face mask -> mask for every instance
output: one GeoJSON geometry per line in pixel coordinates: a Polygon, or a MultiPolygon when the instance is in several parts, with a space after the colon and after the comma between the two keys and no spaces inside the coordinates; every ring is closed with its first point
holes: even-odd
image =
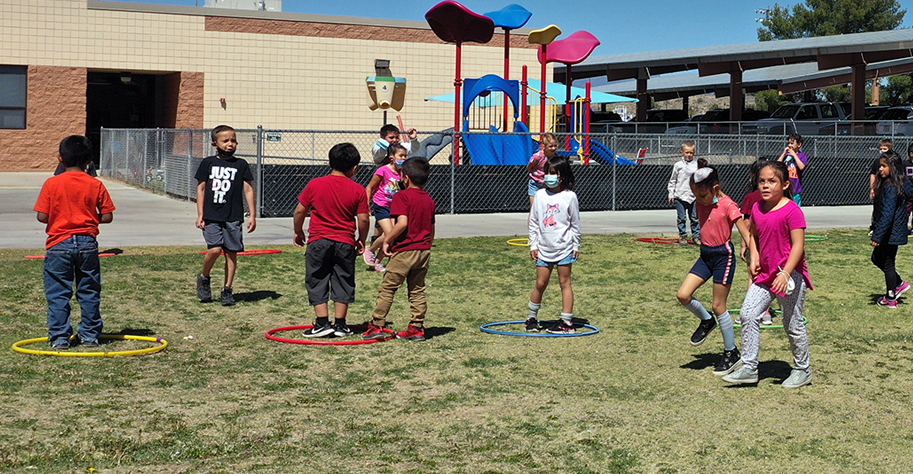
{"type": "Polygon", "coordinates": [[[217,153],[219,157],[225,159],[230,158],[234,155],[234,150],[232,151],[228,151],[217,148],[217,153]]]}
{"type": "Polygon", "coordinates": [[[405,161],[406,160],[394,160],[394,162],[397,167],[401,167],[405,161]]]}
{"type": "Polygon", "coordinates": [[[549,188],[555,188],[559,183],[559,179],[558,175],[545,175],[544,178],[544,184],[549,188]]]}
{"type": "Polygon", "coordinates": [[[718,197],[714,196],[712,202],[712,204],[717,204],[719,201],[718,197]]]}

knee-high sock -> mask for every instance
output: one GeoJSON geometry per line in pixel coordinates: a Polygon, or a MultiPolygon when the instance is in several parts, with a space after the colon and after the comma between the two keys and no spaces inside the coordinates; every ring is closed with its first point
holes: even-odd
{"type": "Polygon", "coordinates": [[[712,318],[711,314],[707,311],[699,301],[693,298],[692,298],[690,302],[686,305],[683,306],[690,311],[702,320],[708,320],[712,318]]]}
{"type": "Polygon", "coordinates": [[[735,349],[735,340],[734,335],[733,322],[729,311],[727,311],[722,314],[717,316],[717,320],[723,336],[725,350],[730,350],[735,349]]]}
{"type": "Polygon", "coordinates": [[[538,312],[541,306],[541,302],[540,304],[533,303],[531,300],[528,305],[529,311],[528,315],[528,319],[537,319],[538,315],[538,312]]]}

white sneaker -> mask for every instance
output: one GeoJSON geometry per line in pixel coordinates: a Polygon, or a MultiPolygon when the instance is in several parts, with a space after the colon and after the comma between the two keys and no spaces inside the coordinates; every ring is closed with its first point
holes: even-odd
{"type": "Polygon", "coordinates": [[[789,377],[782,383],[782,387],[787,388],[798,388],[810,384],[812,381],[812,375],[810,370],[793,369],[789,377]]]}
{"type": "Polygon", "coordinates": [[[754,384],[758,383],[758,371],[749,369],[743,365],[731,373],[722,377],[723,381],[734,384],[754,384]]]}
{"type": "Polygon", "coordinates": [[[768,326],[773,325],[772,316],[769,310],[762,315],[762,316],[760,324],[766,326],[768,326]]]}

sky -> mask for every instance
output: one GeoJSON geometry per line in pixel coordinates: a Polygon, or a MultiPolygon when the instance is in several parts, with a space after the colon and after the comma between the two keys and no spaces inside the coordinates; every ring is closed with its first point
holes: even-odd
{"type": "MultiPolygon", "coordinates": [[[[763,16],[754,10],[773,7],[773,1],[713,0],[507,0],[500,2],[485,0],[459,0],[463,5],[477,13],[496,11],[512,3],[517,3],[533,13],[526,27],[535,29],[554,24],[561,28],[562,34],[558,39],[579,30],[589,31],[601,41],[601,45],[593,52],[593,56],[757,42],[757,28],[761,25],[754,20],[763,16]]],[[[328,3],[316,0],[282,0],[283,12],[424,21],[424,14],[438,2],[434,0],[397,0],[386,6],[378,0],[342,0],[328,3]]],[[[136,3],[147,3],[189,6],[202,6],[206,0],[115,0],[136,3]]],[[[900,0],[901,8],[907,10],[902,27],[913,27],[913,0],[900,0]]],[[[792,5],[805,2],[786,0],[777,0],[782,5],[792,5]]]]}

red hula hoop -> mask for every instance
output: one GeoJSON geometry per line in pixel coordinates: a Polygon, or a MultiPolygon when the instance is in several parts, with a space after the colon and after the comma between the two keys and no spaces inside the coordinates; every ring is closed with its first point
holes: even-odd
{"type": "Polygon", "coordinates": [[[659,244],[678,244],[679,240],[680,239],[674,238],[650,237],[643,238],[638,238],[635,240],[642,242],[652,243],[659,244]]]}
{"type": "MultiPolygon", "coordinates": [[[[46,255],[28,255],[24,258],[31,259],[44,259],[46,255]]],[[[98,256],[101,257],[108,257],[115,256],[118,254],[112,253],[99,253],[98,256]]]]}
{"type": "MultiPolygon", "coordinates": [[[[237,253],[237,255],[257,255],[278,254],[283,252],[279,249],[253,249],[251,250],[247,250],[237,253]]],[[[198,253],[204,255],[208,253],[207,251],[202,251],[198,253]]],[[[224,255],[224,250],[221,254],[224,255]]]]}
{"type": "MultiPolygon", "coordinates": [[[[384,332],[390,335],[383,339],[339,340],[318,338],[312,339],[292,339],[273,335],[278,332],[298,330],[304,330],[313,327],[313,325],[299,325],[272,329],[265,333],[266,338],[280,342],[293,344],[314,345],[353,345],[368,344],[387,341],[391,339],[395,338],[395,332],[387,328],[383,328],[384,332]]],[[[357,332],[356,327],[367,331],[367,325],[351,325],[350,328],[357,332]]]]}

